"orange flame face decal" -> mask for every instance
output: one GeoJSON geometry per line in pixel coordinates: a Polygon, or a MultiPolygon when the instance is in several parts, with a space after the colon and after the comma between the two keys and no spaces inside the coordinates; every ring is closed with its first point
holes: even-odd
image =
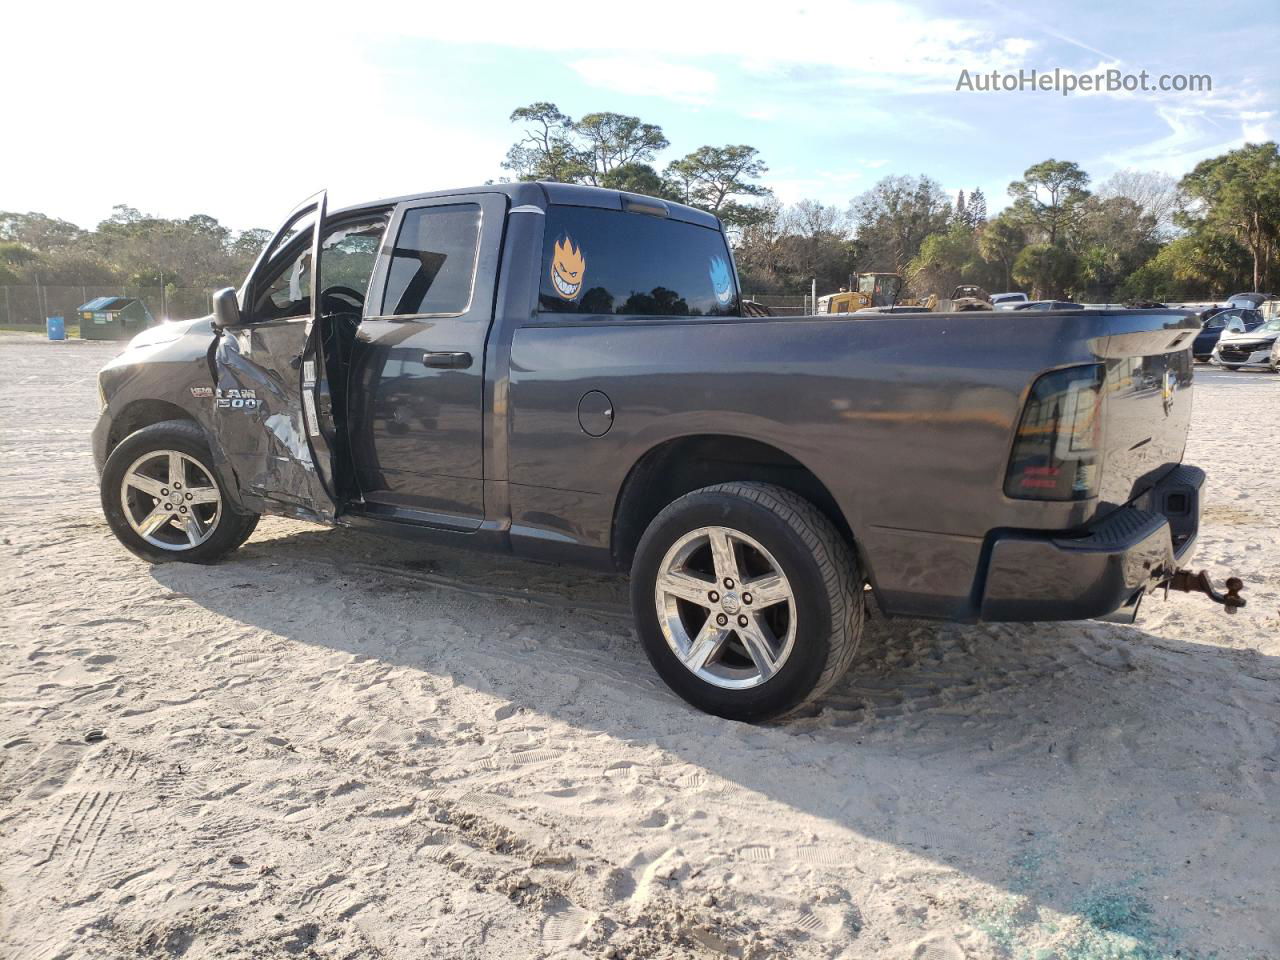
{"type": "Polygon", "coordinates": [[[550,267],[550,274],[554,289],[561,298],[567,300],[575,299],[581,289],[585,274],[586,262],[581,251],[567,234],[562,241],[556,242],[550,267]]]}

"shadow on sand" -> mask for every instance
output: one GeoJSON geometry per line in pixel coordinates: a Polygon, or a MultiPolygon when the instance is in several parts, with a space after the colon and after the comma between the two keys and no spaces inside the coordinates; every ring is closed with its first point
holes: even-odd
{"type": "MultiPolygon", "coordinates": [[[[765,727],[746,727],[697,714],[658,683],[632,633],[623,578],[329,530],[255,539],[230,561],[210,569],[171,564],[155,568],[155,579],[213,612],[303,644],[313,644],[439,676],[512,702],[521,709],[634,744],[653,744],[734,787],[755,792],[830,825],[832,856],[856,866],[861,838],[894,846],[887,858],[899,882],[941,884],[957,871],[990,887],[971,912],[1016,954],[1019,925],[1037,924],[1037,907],[1084,915],[1102,928],[1182,941],[1185,958],[1207,943],[1234,956],[1280,955],[1272,902],[1280,884],[1280,788],[1280,662],[1252,652],[1155,636],[1139,628],[1093,623],[961,626],[873,620],[854,668],[811,716],[765,727]],[[244,603],[259,592],[291,601],[244,603]]],[[[1208,614],[1189,601],[1175,608],[1191,623],[1208,614]]]]}

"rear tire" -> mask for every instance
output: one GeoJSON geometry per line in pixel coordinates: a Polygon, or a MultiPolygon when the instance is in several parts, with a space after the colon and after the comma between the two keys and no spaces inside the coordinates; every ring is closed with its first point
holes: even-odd
{"type": "Polygon", "coordinates": [[[753,722],[782,717],[816,700],[846,672],[858,647],[864,623],[864,579],[852,550],[827,518],[813,504],[785,488],[757,482],[732,482],[706,487],[679,498],[656,516],[642,537],[632,565],[631,600],[640,639],[654,668],[675,693],[701,710],[730,719],[753,722]],[[722,559],[727,556],[734,572],[726,579],[722,559]]]}
{"type": "Polygon", "coordinates": [[[1222,364],[1225,369],[1233,371],[1237,371],[1240,369],[1240,365],[1236,365],[1222,364]]]}
{"type": "Polygon", "coordinates": [[[212,460],[204,434],[196,424],[186,421],[166,421],[142,428],[120,442],[106,460],[100,483],[101,500],[107,523],[119,541],[134,554],[153,563],[172,561],[213,563],[243,544],[256,528],[259,516],[236,510],[212,465],[212,460]]]}

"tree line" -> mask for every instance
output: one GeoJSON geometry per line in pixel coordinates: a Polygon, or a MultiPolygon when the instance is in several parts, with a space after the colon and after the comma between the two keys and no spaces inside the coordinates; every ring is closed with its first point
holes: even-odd
{"type": "MultiPolygon", "coordinates": [[[[654,160],[671,145],[659,126],[625,114],[602,112],[572,118],[547,101],[515,109],[510,118],[522,131],[501,164],[513,179],[584,183],[657,196],[702,208],[719,216],[728,227],[743,288],[748,293],[801,293],[816,279],[822,292],[846,286],[855,272],[901,272],[913,294],[946,296],[959,283],[974,283],[992,291],[1022,288],[1038,299],[1067,297],[1090,302],[1209,299],[1244,290],[1269,290],[1280,278],[1280,151],[1275,143],[1250,144],[1206,160],[1180,179],[1154,172],[1121,171],[1096,186],[1077,163],[1052,158],[1033,165],[1008,186],[1008,204],[994,217],[980,188],[954,197],[927,175],[888,175],[843,207],[807,200],[783,205],[763,181],[769,169],[757,149],[747,144],[703,145],[657,168],[654,160]]],[[[0,284],[59,284],[213,288],[239,282],[270,236],[266,229],[234,231],[207,214],[165,220],[119,204],[111,217],[89,230],[41,213],[0,212],[0,284]]]]}
{"type": "Polygon", "coordinates": [[[1022,288],[1037,298],[1069,298],[1094,302],[1207,299],[1243,290],[1265,290],[1280,277],[1280,152],[1274,142],[1248,145],[1204,161],[1182,178],[1142,171],[1122,170],[1097,186],[1077,163],[1050,158],[1030,167],[1008,185],[1008,206],[991,218],[981,189],[954,197],[928,176],[889,175],[841,208],[811,200],[783,205],[761,180],[769,169],[757,150],[747,144],[703,145],[658,169],[652,163],[670,144],[660,126],[621,113],[590,113],[576,120],[548,101],[516,109],[509,118],[523,131],[502,164],[516,179],[583,183],[644,193],[693,205],[717,214],[728,226],[743,288],[750,293],[799,293],[815,279],[826,292],[845,286],[857,271],[903,273],[912,293],[948,295],[957,284],[972,283],[993,291],[1022,288]]]}
{"type": "Polygon", "coordinates": [[[109,285],[123,288],[164,287],[173,290],[186,287],[209,288],[238,284],[272,234],[265,228],[235,232],[208,215],[198,214],[182,219],[166,219],[148,215],[126,205],[116,205],[112,216],[89,231],[67,221],[35,212],[24,213],[0,211],[0,285],[109,285]]]}

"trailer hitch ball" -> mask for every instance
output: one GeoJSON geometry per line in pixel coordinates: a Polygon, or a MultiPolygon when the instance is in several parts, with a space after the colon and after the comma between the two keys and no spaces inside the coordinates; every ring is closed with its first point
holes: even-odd
{"type": "Polygon", "coordinates": [[[1213,601],[1222,605],[1226,613],[1235,614],[1237,610],[1246,606],[1246,600],[1239,595],[1244,586],[1243,581],[1237,577],[1230,577],[1225,581],[1226,593],[1220,593],[1214,588],[1207,572],[1202,570],[1195,574],[1189,570],[1182,569],[1176,571],[1165,583],[1166,597],[1169,589],[1185,592],[1201,592],[1213,601]]]}

